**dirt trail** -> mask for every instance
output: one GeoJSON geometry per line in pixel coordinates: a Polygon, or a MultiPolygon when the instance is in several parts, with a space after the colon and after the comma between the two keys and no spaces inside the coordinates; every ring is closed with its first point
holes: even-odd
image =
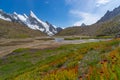
{"type": "MultiPolygon", "coordinates": [[[[38,48],[38,49],[44,49],[44,48],[56,47],[60,45],[59,43],[55,43],[54,41],[40,41],[40,40],[35,40],[33,42],[28,42],[28,43],[27,42],[26,43],[19,43],[19,40],[17,44],[6,45],[7,43],[3,42],[2,45],[0,45],[0,57],[2,57],[12,52],[14,50],[19,48],[38,48]],[[18,43],[19,43],[19,44],[18,43]],[[4,45],[5,44],[5,45],[4,45]]],[[[6,42],[9,42],[8,44],[11,42],[7,41],[6,42]]]]}

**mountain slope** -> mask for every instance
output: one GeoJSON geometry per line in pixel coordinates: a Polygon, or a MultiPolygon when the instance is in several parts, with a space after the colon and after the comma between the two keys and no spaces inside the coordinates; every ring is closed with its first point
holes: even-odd
{"type": "Polygon", "coordinates": [[[116,16],[120,15],[120,6],[116,8],[112,11],[110,11],[108,10],[104,16],[99,20],[96,22],[98,23],[106,21],[111,19],[115,17],[116,16]]]}
{"type": "Polygon", "coordinates": [[[33,37],[46,36],[46,34],[42,33],[42,32],[37,30],[33,30],[29,28],[26,26],[24,26],[20,24],[13,22],[15,23],[11,22],[5,21],[4,20],[0,20],[0,38],[22,38],[33,37]]]}
{"type": "Polygon", "coordinates": [[[75,27],[74,25],[74,27],[70,27],[63,30],[56,35],[59,36],[67,36],[76,35],[80,35],[95,36],[113,36],[120,32],[120,5],[119,7],[114,9],[113,11],[109,12],[109,11],[96,23],[92,25],[84,27],[80,26],[75,27]]]}
{"type": "Polygon", "coordinates": [[[18,14],[15,12],[12,14],[8,14],[4,12],[1,10],[0,11],[0,19],[2,19],[8,21],[19,23],[29,27],[30,28],[35,30],[39,30],[51,36],[52,35],[56,34],[58,32],[56,28],[51,24],[49,22],[45,22],[39,19],[38,18],[31,10],[29,16],[25,15],[27,14],[20,15],[22,14],[18,14]]]}
{"type": "Polygon", "coordinates": [[[55,35],[60,36],[67,36],[76,35],[85,36],[83,35],[90,36],[113,36],[120,32],[120,15],[117,16],[112,19],[101,23],[97,23],[89,26],[83,27],[70,27],[63,30],[57,34],[55,35]]]}
{"type": "Polygon", "coordinates": [[[86,32],[86,29],[82,27],[69,27],[65,29],[64,29],[55,35],[58,36],[65,36],[78,35],[84,35],[84,32],[86,32]]]}
{"type": "Polygon", "coordinates": [[[101,28],[98,28],[97,32],[96,30],[96,35],[101,35],[99,36],[104,35],[115,35],[120,32],[120,15],[117,16],[110,20],[102,23],[103,24],[100,24],[97,26],[101,28]]]}

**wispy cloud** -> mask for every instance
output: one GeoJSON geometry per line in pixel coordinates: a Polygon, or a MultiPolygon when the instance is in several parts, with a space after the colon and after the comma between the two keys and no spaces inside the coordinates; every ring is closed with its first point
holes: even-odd
{"type": "Polygon", "coordinates": [[[74,25],[77,26],[82,25],[80,24],[84,23],[88,25],[92,24],[90,23],[95,23],[99,18],[99,16],[97,15],[85,12],[83,12],[71,10],[70,13],[76,17],[81,19],[80,20],[75,22],[74,25]]]}
{"type": "Polygon", "coordinates": [[[111,10],[115,8],[116,6],[117,8],[119,4],[120,6],[120,1],[118,0],[65,0],[66,4],[70,6],[69,14],[72,19],[73,21],[74,19],[74,23],[72,24],[77,25],[81,25],[81,23],[85,23],[85,24],[89,25],[94,23],[98,20],[105,14],[107,10],[111,10]]]}
{"type": "Polygon", "coordinates": [[[97,5],[96,6],[98,7],[102,5],[104,5],[110,2],[112,0],[97,0],[96,3],[97,5]]]}

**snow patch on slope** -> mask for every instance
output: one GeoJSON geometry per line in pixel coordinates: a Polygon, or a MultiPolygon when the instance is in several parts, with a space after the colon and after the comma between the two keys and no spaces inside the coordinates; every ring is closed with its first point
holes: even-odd
{"type": "MultiPolygon", "coordinates": [[[[46,30],[46,33],[48,33],[48,35],[55,35],[53,33],[49,31],[49,25],[46,24],[48,23],[46,23],[41,20],[31,11],[30,12],[30,16],[34,18],[44,26],[46,30]]],[[[44,29],[41,29],[39,28],[40,31],[44,31],[44,29]]]]}
{"type": "Polygon", "coordinates": [[[11,21],[11,19],[3,17],[0,13],[0,19],[2,19],[7,21],[11,21]]]}

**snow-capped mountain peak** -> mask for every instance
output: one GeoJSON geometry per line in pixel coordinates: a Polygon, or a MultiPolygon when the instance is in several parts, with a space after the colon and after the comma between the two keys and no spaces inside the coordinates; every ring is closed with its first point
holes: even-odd
{"type": "Polygon", "coordinates": [[[5,13],[1,10],[0,11],[0,19],[2,19],[7,21],[16,22],[27,26],[32,29],[39,30],[43,32],[48,34],[50,36],[56,34],[58,32],[56,27],[51,24],[47,22],[45,22],[39,19],[33,12],[34,11],[30,11],[30,15],[28,16],[25,14],[22,15],[15,12],[13,14],[9,14],[5,13]]]}
{"type": "Polygon", "coordinates": [[[15,11],[13,14],[14,19],[17,20],[19,19],[20,20],[23,22],[24,21],[25,22],[27,18],[28,18],[26,14],[20,15],[22,14],[17,14],[15,11]]]}
{"type": "Polygon", "coordinates": [[[34,11],[30,11],[30,15],[31,17],[36,19],[38,21],[42,23],[44,22],[38,18],[33,12],[34,11]]]}
{"type": "MultiPolygon", "coordinates": [[[[30,16],[29,19],[31,23],[32,21],[32,25],[33,24],[37,27],[34,29],[38,29],[38,27],[41,26],[41,28],[39,30],[44,32],[51,36],[52,35],[53,35],[58,32],[56,30],[53,26],[54,25],[49,25],[48,23],[41,20],[31,11],[30,12],[30,16]],[[38,26],[38,25],[39,25],[40,26],[38,26]]],[[[30,26],[33,28],[35,26],[30,26]]]]}
{"type": "Polygon", "coordinates": [[[30,16],[34,18],[38,18],[37,17],[33,12],[34,11],[30,11],[30,16]]]}
{"type": "Polygon", "coordinates": [[[25,18],[27,18],[29,17],[25,14],[23,14],[25,18]]]}
{"type": "Polygon", "coordinates": [[[12,13],[15,15],[17,15],[17,13],[15,12],[12,13]]]}

